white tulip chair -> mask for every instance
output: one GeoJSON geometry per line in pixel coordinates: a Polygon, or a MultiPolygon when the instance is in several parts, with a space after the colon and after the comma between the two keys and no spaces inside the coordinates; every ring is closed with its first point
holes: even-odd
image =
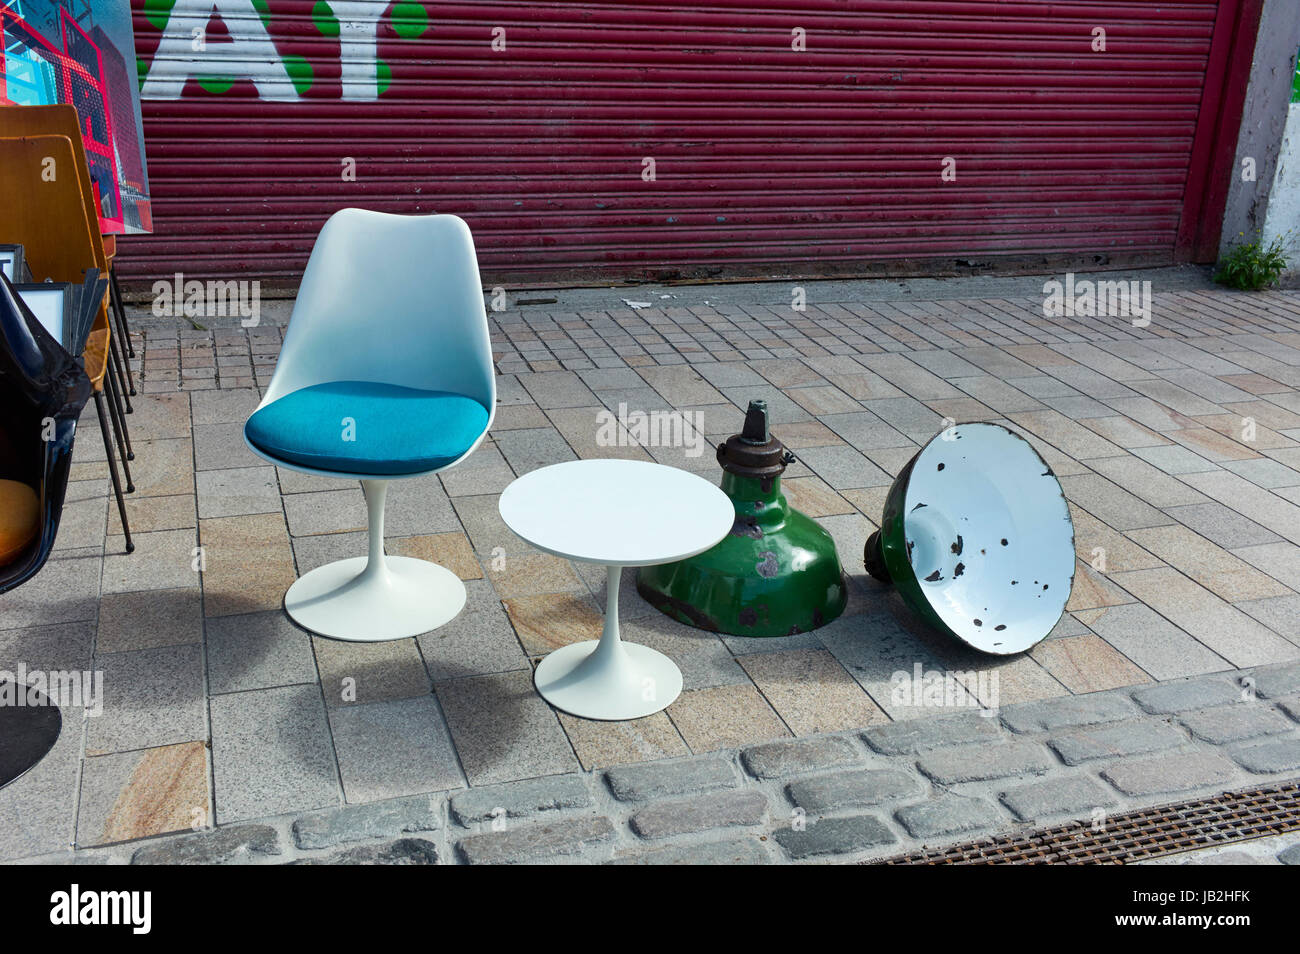
{"type": "Polygon", "coordinates": [[[311,474],[360,480],[368,508],[369,555],[334,562],[303,575],[287,590],[284,609],[298,624],[315,633],[344,640],[381,641],[413,636],[446,624],[463,609],[467,592],[456,574],[428,561],[384,554],[384,502],[389,481],[436,473],[462,461],[484,440],[495,412],[496,388],[488,326],[472,234],[464,221],[453,215],[406,216],[346,208],[333,215],[322,228],[309,259],[274,373],[261,403],[245,425],[245,440],[253,451],[278,466],[311,474]]]}

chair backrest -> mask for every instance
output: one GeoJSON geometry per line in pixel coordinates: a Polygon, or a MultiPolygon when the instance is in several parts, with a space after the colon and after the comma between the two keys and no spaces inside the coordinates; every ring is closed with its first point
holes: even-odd
{"type": "MultiPolygon", "coordinates": [[[[0,242],[23,244],[25,259],[35,280],[82,283],[86,269],[105,267],[102,240],[90,200],[83,194],[74,147],[68,136],[37,136],[0,139],[0,242]]],[[[95,330],[86,347],[86,370],[98,389],[104,373],[108,336],[105,295],[93,324],[95,330]]]]}
{"type": "MultiPolygon", "coordinates": [[[[74,161],[91,226],[95,236],[101,236],[99,210],[96,206],[94,185],[90,173],[79,116],[75,107],[71,103],[28,106],[11,106],[0,108],[0,138],[18,138],[48,135],[67,136],[72,144],[74,161]]],[[[101,240],[92,244],[97,255],[95,265],[103,271],[107,268],[106,252],[101,240]]]]}
{"type": "Polygon", "coordinates": [[[86,269],[103,266],[102,240],[97,230],[91,228],[72,143],[68,136],[45,136],[0,138],[0,209],[5,210],[0,220],[0,241],[23,244],[28,265],[36,281],[52,280],[81,283],[86,269]]]}
{"type": "Polygon", "coordinates": [[[486,312],[472,236],[466,222],[453,215],[405,216],[348,208],[333,214],[321,230],[306,268],[277,364],[262,405],[301,388],[330,381],[357,380],[458,393],[480,400],[492,413],[495,409],[496,387],[486,312]]]}

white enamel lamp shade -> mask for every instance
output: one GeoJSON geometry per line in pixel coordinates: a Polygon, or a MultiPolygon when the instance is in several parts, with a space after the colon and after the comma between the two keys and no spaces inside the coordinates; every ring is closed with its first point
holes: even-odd
{"type": "Polygon", "coordinates": [[[1000,425],[973,423],[955,425],[934,438],[918,453],[891,493],[884,521],[885,562],[902,595],[918,611],[976,649],[999,656],[1023,652],[1045,637],[1059,620],[1071,592],[1075,563],[1073,529],[1065,497],[1053,472],[1028,442],[1000,425]],[[891,541],[890,506],[895,509],[891,541]],[[902,535],[895,531],[901,514],[902,535]]]}

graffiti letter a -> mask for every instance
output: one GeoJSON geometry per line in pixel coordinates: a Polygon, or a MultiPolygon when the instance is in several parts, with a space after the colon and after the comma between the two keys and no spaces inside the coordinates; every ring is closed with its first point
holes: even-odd
{"type": "Polygon", "coordinates": [[[296,101],[299,96],[276,48],[251,0],[176,0],[140,93],[142,99],[179,99],[189,78],[217,75],[250,81],[257,87],[260,97],[267,100],[296,101]],[[201,36],[214,12],[229,26],[229,42],[207,45],[201,57],[195,57],[192,44],[196,29],[201,36]]]}

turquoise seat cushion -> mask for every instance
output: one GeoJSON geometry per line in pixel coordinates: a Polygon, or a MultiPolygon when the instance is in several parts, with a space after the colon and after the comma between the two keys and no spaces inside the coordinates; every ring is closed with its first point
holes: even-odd
{"type": "Polygon", "coordinates": [[[245,433],[251,444],[274,458],[325,471],[381,475],[413,474],[441,468],[463,455],[485,431],[489,417],[488,410],[477,400],[458,394],[361,381],[338,381],[311,386],[285,395],[253,413],[245,425],[245,433]]]}

